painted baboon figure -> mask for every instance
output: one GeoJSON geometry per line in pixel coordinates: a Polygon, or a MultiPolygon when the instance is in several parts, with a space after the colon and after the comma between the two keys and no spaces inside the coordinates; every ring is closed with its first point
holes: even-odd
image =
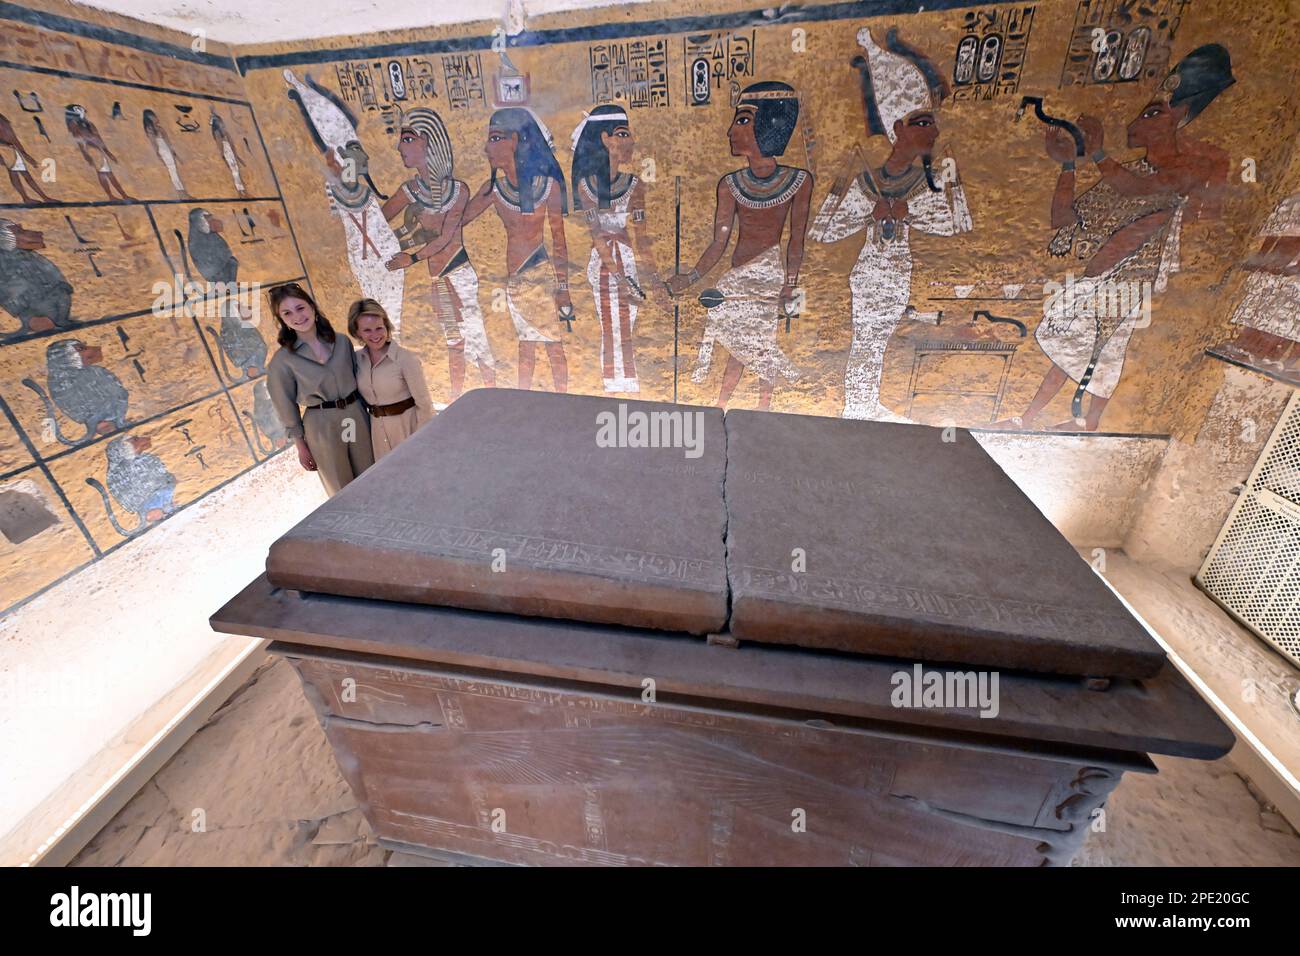
{"type": "Polygon", "coordinates": [[[673,276],[667,284],[675,295],[692,286],[722,258],[736,226],[736,243],[730,267],[700,299],[709,311],[692,380],[701,384],[708,376],[715,344],[721,344],[729,354],[717,405],[724,408],[747,366],[759,378],[759,408],[769,408],[777,375],[794,382],[800,373],[778,346],[776,338],[778,320],[797,311],[797,285],[803,256],[813,177],[806,169],[779,164],[798,122],[799,100],[794,88],[782,82],[757,82],[742,90],[727,134],[731,155],[747,159],[747,165],[723,176],[717,184],[713,239],[689,274],[673,276]],[[783,257],[780,243],[788,220],[790,236],[783,257]]]}
{"type": "Polygon", "coordinates": [[[192,261],[199,274],[211,285],[232,285],[238,281],[238,259],[233,255],[227,242],[221,234],[222,223],[204,208],[192,208],[188,215],[188,246],[183,239],[181,245],[182,258],[192,261]]]}
{"type": "Polygon", "coordinates": [[[259,453],[267,457],[285,445],[287,441],[287,431],[276,414],[268,390],[266,380],[262,379],[255,383],[253,390],[253,410],[251,415],[247,412],[242,412],[253,427],[253,439],[259,453]],[[269,448],[263,445],[262,435],[269,441],[269,448]]]}
{"type": "Polygon", "coordinates": [[[259,331],[244,320],[238,297],[238,262],[221,233],[222,223],[204,208],[194,208],[189,211],[188,243],[177,233],[182,261],[191,261],[208,285],[207,293],[216,293],[221,304],[220,334],[209,325],[207,330],[217,346],[217,355],[223,373],[230,382],[236,383],[260,374],[266,369],[267,344],[259,331]]]}
{"type": "Polygon", "coordinates": [[[49,393],[31,378],[23,378],[22,383],[37,394],[45,407],[56,439],[62,444],[74,446],[125,427],[129,398],[127,390],[110,370],[101,366],[103,355],[102,348],[89,346],[77,339],[63,339],[48,345],[46,352],[46,381],[49,393]],[[86,429],[80,438],[70,439],[63,434],[56,409],[86,429]]]}
{"type": "Polygon", "coordinates": [[[647,299],[647,289],[666,290],[655,263],[653,249],[645,225],[645,183],[639,178],[622,170],[631,162],[635,143],[625,108],[617,105],[595,106],[574,130],[572,180],[574,210],[583,210],[591,232],[593,246],[587,271],[601,325],[602,378],[606,392],[639,393],[634,336],[638,305],[647,299]]]}
{"type": "Polygon", "coordinates": [[[462,221],[469,224],[491,205],[505,228],[507,238],[505,299],[519,342],[518,388],[531,389],[537,345],[543,344],[550,363],[555,392],[567,392],[567,362],[559,325],[570,326],[574,316],[568,285],[568,266],[564,219],[568,208],[566,184],[548,131],[527,108],[498,109],[490,118],[485,152],[493,172],[468,205],[462,221]],[[554,289],[549,288],[544,267],[549,258],[554,279],[554,289]],[[549,255],[543,237],[547,226],[552,240],[549,255]]]}
{"type": "Polygon", "coordinates": [[[109,521],[123,537],[132,537],[144,531],[149,524],[160,520],[174,511],[173,496],[177,481],[158,456],[146,453],[151,443],[145,436],[122,436],[110,442],[106,451],[107,463],[106,480],[108,488],[92,477],[84,480],[99,493],[109,521]],[[136,525],[130,529],[122,526],[113,510],[113,499],[125,511],[136,515],[136,525]]]}
{"type": "Polygon", "coordinates": [[[9,337],[54,329],[72,329],[77,323],[70,316],[73,288],[57,266],[36,251],[45,247],[43,233],[28,230],[12,220],[0,218],[0,307],[20,322],[20,328],[3,336],[9,337]]]}
{"type": "Polygon", "coordinates": [[[424,261],[433,280],[433,305],[447,344],[451,390],[448,401],[454,401],[463,392],[467,360],[475,363],[485,387],[495,386],[495,364],[478,299],[478,278],[462,242],[461,220],[470,199],[468,187],[454,177],[454,153],[447,129],[437,113],[421,106],[401,113],[397,149],[405,167],[415,172],[385,203],[382,211],[388,220],[403,216],[397,234],[404,250],[387,262],[388,269],[404,269],[424,261]]]}

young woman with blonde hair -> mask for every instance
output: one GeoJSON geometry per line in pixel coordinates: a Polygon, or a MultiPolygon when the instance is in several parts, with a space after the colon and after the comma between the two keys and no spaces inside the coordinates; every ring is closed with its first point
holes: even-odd
{"type": "Polygon", "coordinates": [[[383,307],[374,299],[359,299],[350,307],[348,321],[349,334],[364,346],[356,352],[357,384],[371,416],[370,428],[374,459],[378,461],[434,416],[434,410],[419,356],[392,340],[393,326],[383,307]]]}

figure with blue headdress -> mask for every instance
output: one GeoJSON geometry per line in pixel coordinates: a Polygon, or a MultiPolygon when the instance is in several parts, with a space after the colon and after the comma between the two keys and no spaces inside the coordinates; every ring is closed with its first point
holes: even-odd
{"type": "Polygon", "coordinates": [[[568,286],[568,264],[564,222],[568,207],[567,187],[548,130],[528,108],[516,107],[499,109],[490,117],[485,153],[493,170],[490,178],[468,203],[462,222],[468,224],[492,205],[506,230],[506,304],[519,341],[518,388],[531,389],[537,345],[542,344],[549,358],[555,392],[566,392],[568,373],[563,338],[571,329],[574,313],[568,286]],[[544,235],[549,227],[552,248],[547,249],[544,235]]]}

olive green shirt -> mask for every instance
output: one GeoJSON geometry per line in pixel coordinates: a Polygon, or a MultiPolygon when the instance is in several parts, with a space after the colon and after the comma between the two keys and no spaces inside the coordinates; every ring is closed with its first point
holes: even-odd
{"type": "Polygon", "coordinates": [[[354,353],[349,339],[339,333],[333,343],[329,362],[322,364],[315,360],[306,344],[299,339],[291,348],[281,346],[270,361],[268,369],[268,391],[276,414],[291,439],[303,438],[304,430],[299,406],[309,406],[346,398],[357,390],[354,353]]]}

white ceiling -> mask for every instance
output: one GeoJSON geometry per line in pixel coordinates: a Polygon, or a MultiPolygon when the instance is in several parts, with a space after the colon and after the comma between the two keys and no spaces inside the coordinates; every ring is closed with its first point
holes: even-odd
{"type": "MultiPolygon", "coordinates": [[[[406,4],[387,0],[76,0],[84,5],[121,14],[188,33],[201,28],[210,39],[235,45],[346,36],[459,22],[501,19],[507,0],[418,0],[406,4]]],[[[648,0],[522,0],[527,16],[590,7],[644,2],[648,0]]]]}

